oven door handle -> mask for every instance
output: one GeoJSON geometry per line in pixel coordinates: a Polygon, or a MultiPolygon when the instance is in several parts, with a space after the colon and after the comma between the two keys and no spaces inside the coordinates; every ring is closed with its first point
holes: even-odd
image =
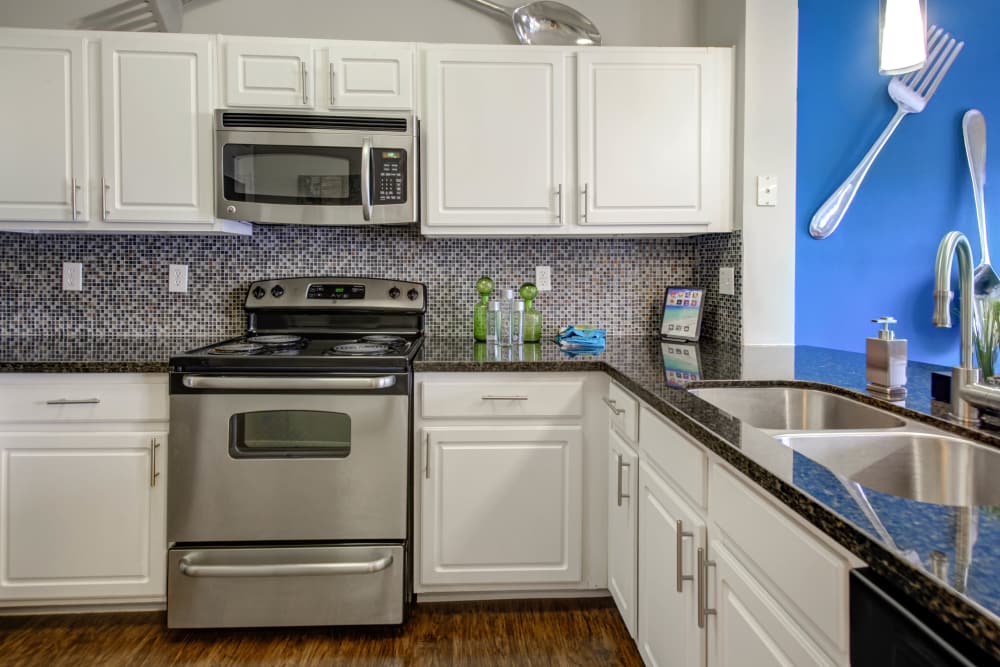
{"type": "Polygon", "coordinates": [[[197,564],[188,557],[181,558],[179,565],[180,573],[190,577],[265,577],[314,576],[348,574],[369,574],[384,571],[393,564],[393,556],[388,554],[373,561],[361,562],[274,563],[266,564],[228,565],[213,565],[197,564]]]}
{"type": "Polygon", "coordinates": [[[182,381],[184,386],[191,389],[252,390],[373,390],[393,387],[396,383],[396,377],[391,375],[385,376],[365,377],[254,377],[184,375],[182,381]]]}

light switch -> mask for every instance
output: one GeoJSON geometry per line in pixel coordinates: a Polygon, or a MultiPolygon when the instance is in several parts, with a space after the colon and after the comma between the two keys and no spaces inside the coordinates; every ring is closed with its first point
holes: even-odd
{"type": "Polygon", "coordinates": [[[721,267],[719,271],[719,293],[725,295],[735,295],[735,271],[734,267],[721,267]]]}
{"type": "Polygon", "coordinates": [[[777,176],[771,175],[762,175],[757,177],[757,206],[762,207],[774,207],[778,205],[777,189],[778,185],[777,176]]]}

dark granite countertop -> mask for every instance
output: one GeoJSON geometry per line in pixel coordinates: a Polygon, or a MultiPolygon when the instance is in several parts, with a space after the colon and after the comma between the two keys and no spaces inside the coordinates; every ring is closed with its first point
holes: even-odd
{"type": "Polygon", "coordinates": [[[723,412],[681,388],[687,384],[702,385],[794,383],[801,386],[818,386],[876,405],[917,421],[1000,448],[1000,437],[959,427],[931,417],[930,373],[940,367],[912,362],[908,365],[908,394],[904,408],[865,395],[865,357],[861,354],[803,346],[780,348],[746,348],[706,341],[696,344],[663,344],[658,339],[643,337],[610,337],[604,352],[569,357],[552,342],[498,350],[463,339],[428,338],[414,368],[416,372],[557,371],[590,370],[605,372],[752,480],[901,588],[926,611],[1000,659],[1000,506],[963,508],[912,501],[865,488],[864,492],[877,516],[875,527],[833,472],[760,431],[723,412]],[[942,579],[931,575],[931,552],[939,563],[943,553],[948,572],[942,579]]]}
{"type": "MultiPolygon", "coordinates": [[[[967,430],[931,417],[930,373],[939,367],[910,362],[906,410],[864,395],[865,355],[811,347],[747,348],[707,341],[696,344],[664,344],[650,337],[609,337],[607,349],[597,354],[568,355],[551,342],[495,351],[466,339],[428,337],[415,364],[416,372],[603,371],[784,503],[908,593],[922,608],[1000,659],[1000,507],[959,508],[911,501],[865,489],[882,526],[876,529],[831,471],[694,396],[682,388],[688,384],[761,384],[793,382],[803,386],[821,384],[833,391],[871,403],[913,419],[1000,447],[1000,437],[967,430]],[[942,580],[931,575],[931,551],[946,557],[948,577],[942,580]]],[[[167,372],[169,356],[214,342],[196,338],[90,338],[0,337],[0,372],[167,372]]]]}
{"type": "Polygon", "coordinates": [[[169,369],[168,361],[171,356],[212,343],[220,337],[212,339],[148,337],[143,338],[10,336],[0,338],[0,373],[166,373],[169,369]]]}

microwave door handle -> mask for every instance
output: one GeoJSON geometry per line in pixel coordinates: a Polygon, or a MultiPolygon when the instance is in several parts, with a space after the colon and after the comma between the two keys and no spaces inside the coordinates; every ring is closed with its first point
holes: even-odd
{"type": "Polygon", "coordinates": [[[361,157],[361,182],[362,208],[363,218],[366,223],[372,221],[371,166],[371,159],[372,143],[371,139],[366,137],[363,141],[361,157]]]}

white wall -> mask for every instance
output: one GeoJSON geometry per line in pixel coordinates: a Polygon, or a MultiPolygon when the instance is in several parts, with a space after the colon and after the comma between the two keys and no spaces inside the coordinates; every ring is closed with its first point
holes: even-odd
{"type": "Polygon", "coordinates": [[[796,164],[798,0],[720,0],[705,0],[702,21],[703,38],[708,45],[736,44],[737,50],[736,129],[735,217],[743,232],[743,341],[745,345],[794,345],[795,291],[795,190],[796,164]],[[778,207],[758,207],[756,179],[760,175],[773,175],[778,177],[778,207]]]}
{"type": "MultiPolygon", "coordinates": [[[[498,17],[471,6],[463,0],[195,0],[185,7],[183,32],[375,40],[476,43],[515,43],[510,25],[498,17]]],[[[600,28],[606,45],[688,45],[696,41],[697,0],[561,0],[586,14],[600,28]]],[[[0,25],[16,27],[54,28],[73,28],[81,17],[112,5],[119,0],[0,0],[0,25]]],[[[514,0],[506,4],[520,4],[514,0]]]]}

